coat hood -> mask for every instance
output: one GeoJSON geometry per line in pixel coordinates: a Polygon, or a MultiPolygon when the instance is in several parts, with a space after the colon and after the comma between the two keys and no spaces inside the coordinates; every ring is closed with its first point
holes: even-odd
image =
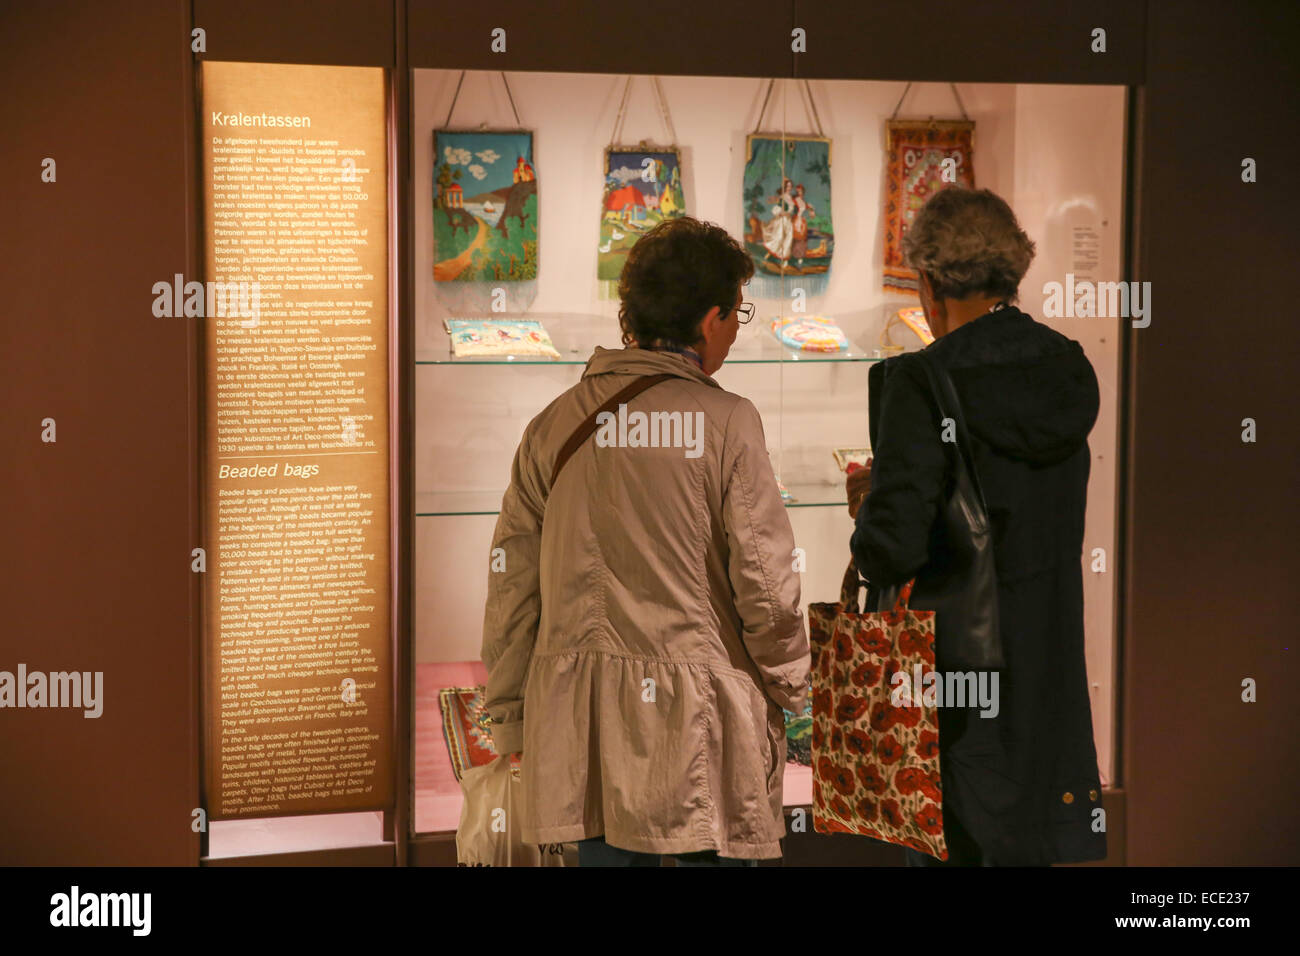
{"type": "Polygon", "coordinates": [[[1004,456],[1038,465],[1056,464],[1072,455],[1085,443],[1100,410],[1097,376],[1079,344],[1017,309],[1007,308],[984,316],[953,331],[932,346],[948,368],[967,411],[968,426],[973,435],[1004,456]]]}

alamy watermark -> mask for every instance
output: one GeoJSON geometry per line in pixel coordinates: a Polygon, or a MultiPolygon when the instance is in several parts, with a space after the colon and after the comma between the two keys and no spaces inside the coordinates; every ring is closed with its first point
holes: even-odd
{"type": "Polygon", "coordinates": [[[150,892],[95,893],[91,892],[83,893],[78,885],[71,885],[69,893],[54,893],[50,899],[51,910],[49,920],[51,926],[67,928],[84,927],[118,927],[131,928],[133,936],[148,936],[151,931],[151,909],[152,897],[150,892]]]}
{"type": "Polygon", "coordinates": [[[98,719],[103,713],[103,672],[52,672],[28,671],[26,663],[18,663],[16,673],[0,669],[0,708],[82,708],[86,719],[98,719]]]}
{"type": "Polygon", "coordinates": [[[1094,282],[1090,280],[1076,280],[1073,273],[1066,273],[1065,284],[1051,280],[1043,285],[1044,304],[1042,312],[1045,318],[1133,318],[1133,328],[1145,328],[1150,325],[1152,299],[1151,282],[1094,282]]]}
{"type": "Polygon", "coordinates": [[[911,675],[901,670],[891,675],[891,705],[898,707],[911,707],[916,706],[961,708],[979,707],[981,718],[995,718],[1000,711],[999,692],[999,673],[995,671],[950,671],[943,673],[935,670],[925,671],[922,664],[914,664],[911,675]]]}
{"type": "Polygon", "coordinates": [[[172,282],[161,281],[154,283],[151,290],[154,295],[152,310],[155,317],[238,317],[250,320],[240,324],[246,328],[256,328],[260,316],[262,295],[259,281],[200,282],[192,281],[185,282],[182,274],[175,274],[172,282]]]}
{"type": "Polygon", "coordinates": [[[703,411],[690,412],[636,411],[628,412],[626,404],[619,404],[617,414],[607,411],[598,413],[595,440],[598,447],[666,447],[685,448],[685,458],[700,458],[703,453],[705,418],[703,411]]]}

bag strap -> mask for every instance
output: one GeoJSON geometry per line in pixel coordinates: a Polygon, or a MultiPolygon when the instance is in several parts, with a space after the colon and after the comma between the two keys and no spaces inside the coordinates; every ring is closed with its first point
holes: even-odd
{"type": "Polygon", "coordinates": [[[908,608],[915,581],[914,577],[906,582],[900,587],[896,598],[891,609],[894,614],[906,611],[908,608]]]}
{"type": "MultiPolygon", "coordinates": [[[[933,360],[926,350],[915,353],[928,381],[941,418],[952,417],[957,433],[957,458],[955,469],[967,475],[978,499],[979,514],[978,518],[986,528],[989,523],[987,506],[972,458],[968,459],[970,442],[962,407],[949,373],[933,360]]],[[[895,586],[880,588],[876,596],[876,609],[883,612],[887,606],[896,612],[907,605],[915,582],[914,578],[901,587],[895,586]]]]}
{"type": "Polygon", "coordinates": [[[860,592],[862,587],[867,586],[860,577],[851,557],[848,566],[842,581],[840,604],[842,608],[850,610],[856,613],[860,611],[860,592]]]}
{"type": "Polygon", "coordinates": [[[951,378],[947,371],[935,363],[923,349],[917,355],[926,374],[940,412],[940,418],[951,417],[955,424],[957,435],[958,468],[964,468],[978,496],[984,519],[987,524],[987,506],[970,450],[969,434],[962,407],[951,378]]]}
{"type": "MultiPolygon", "coordinates": [[[[840,601],[840,608],[855,613],[861,613],[860,600],[860,590],[864,587],[870,588],[870,584],[861,578],[851,558],[842,582],[840,601]]],[[[896,613],[907,609],[915,581],[914,577],[900,586],[896,586],[878,591],[878,596],[884,596],[888,602],[888,608],[896,613]]],[[[886,608],[878,606],[876,610],[885,610],[886,608]]]]}
{"type": "Polygon", "coordinates": [[[559,473],[572,455],[598,427],[598,417],[605,412],[614,413],[620,405],[653,386],[667,380],[677,377],[669,372],[655,375],[638,377],[618,392],[593,412],[575,430],[560,451],[553,468],[550,485],[553,489],[559,473]]]}

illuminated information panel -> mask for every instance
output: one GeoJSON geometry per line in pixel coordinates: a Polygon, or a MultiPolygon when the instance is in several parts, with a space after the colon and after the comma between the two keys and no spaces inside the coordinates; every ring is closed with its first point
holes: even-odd
{"type": "Polygon", "coordinates": [[[381,69],[210,62],[202,64],[201,115],[206,279],[204,516],[207,559],[204,642],[205,804],[211,819],[380,808],[392,802],[389,535],[387,202],[384,75],[381,69]]]}

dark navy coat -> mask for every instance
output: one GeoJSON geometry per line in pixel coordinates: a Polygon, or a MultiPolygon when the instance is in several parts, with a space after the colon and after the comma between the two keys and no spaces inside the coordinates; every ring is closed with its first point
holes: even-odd
{"type": "MultiPolygon", "coordinates": [[[[1101,807],[1084,652],[1081,560],[1090,458],[1087,437],[1097,417],[1099,398],[1096,374],[1078,344],[1013,307],[988,313],[940,338],[925,351],[951,375],[971,433],[972,452],[993,526],[1000,623],[1007,668],[999,674],[999,714],[991,719],[948,708],[940,710],[940,742],[945,818],[955,815],[989,862],[1004,865],[1033,865],[1101,859],[1107,851],[1094,811],[1101,807]]],[[[869,431],[874,454],[870,492],[859,512],[851,547],[862,577],[881,587],[924,576],[944,544],[938,510],[952,488],[955,449],[942,441],[938,411],[915,354],[903,354],[872,367],[869,380],[869,431]]],[[[936,619],[936,666],[943,671],[944,622],[936,619]]]]}

